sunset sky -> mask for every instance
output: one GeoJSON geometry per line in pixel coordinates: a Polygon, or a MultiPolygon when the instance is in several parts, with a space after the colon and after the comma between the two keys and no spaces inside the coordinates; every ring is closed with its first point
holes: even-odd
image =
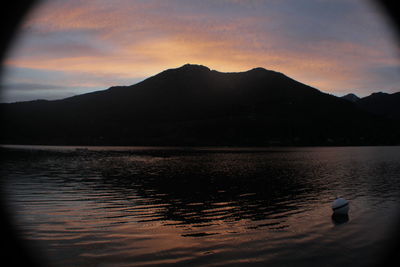
{"type": "Polygon", "coordinates": [[[36,6],[23,24],[12,49],[3,63],[2,92],[1,102],[9,102],[39,99],[57,99],[92,91],[105,89],[115,85],[130,85],[169,68],[175,68],[188,63],[201,64],[222,72],[237,72],[259,67],[282,72],[290,77],[328,93],[340,96],[350,92],[363,96],[379,91],[391,93],[400,91],[399,50],[394,33],[380,9],[366,0],[110,0],[51,0],[36,6]]]}

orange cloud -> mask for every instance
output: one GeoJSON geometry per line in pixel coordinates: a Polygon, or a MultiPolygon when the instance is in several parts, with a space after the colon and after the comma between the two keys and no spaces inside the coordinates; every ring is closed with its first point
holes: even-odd
{"type": "MultiPolygon", "coordinates": [[[[6,61],[6,66],[37,69],[102,74],[134,79],[150,76],[163,70],[189,63],[203,64],[213,69],[226,72],[247,70],[256,67],[262,67],[282,72],[302,82],[323,90],[332,92],[354,87],[362,87],[367,79],[365,67],[369,65],[398,66],[398,58],[387,49],[394,48],[383,41],[379,42],[375,40],[374,44],[382,44],[385,49],[379,49],[370,45],[350,40],[331,39],[309,40],[305,37],[297,39],[290,34],[291,28],[276,20],[286,18],[278,16],[263,16],[255,11],[266,4],[262,1],[251,1],[252,5],[246,5],[246,14],[239,9],[233,9],[232,13],[226,14],[220,11],[222,15],[189,9],[185,12],[181,11],[182,7],[170,1],[85,1],[56,1],[47,3],[37,9],[24,25],[25,38],[21,36],[21,42],[26,41],[29,45],[18,47],[6,61]],[[74,33],[82,30],[95,30],[94,34],[84,40],[80,39],[74,33]],[[40,45],[40,34],[49,35],[45,45],[40,45]],[[69,53],[58,52],[63,41],[62,50],[69,53]]],[[[244,5],[248,1],[234,0],[225,0],[227,4],[244,5]]],[[[93,85],[93,80],[86,83],[93,85]]]]}

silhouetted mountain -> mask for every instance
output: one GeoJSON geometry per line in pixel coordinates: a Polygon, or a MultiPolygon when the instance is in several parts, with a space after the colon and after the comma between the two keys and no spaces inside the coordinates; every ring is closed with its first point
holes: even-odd
{"type": "Polygon", "coordinates": [[[360,98],[354,94],[352,93],[348,93],[350,94],[347,94],[341,97],[343,99],[347,100],[351,102],[357,102],[360,98]]]}
{"type": "Polygon", "coordinates": [[[360,98],[354,94],[351,93],[341,97],[341,98],[349,101],[355,103],[360,108],[368,112],[388,118],[393,119],[400,120],[400,92],[391,94],[381,92],[377,92],[372,94],[369,96],[362,98],[360,98]]]}
{"type": "Polygon", "coordinates": [[[260,68],[238,73],[222,73],[203,66],[187,64],[179,68],[169,69],[132,86],[118,86],[104,90],[54,101],[36,101],[7,104],[1,104],[3,118],[2,143],[85,145],[287,145],[339,145],[390,144],[399,143],[400,130],[396,123],[361,110],[352,103],[337,97],[323,93],[316,89],[296,81],[280,73],[260,68]]]}
{"type": "Polygon", "coordinates": [[[389,118],[396,119],[400,120],[400,92],[395,93],[391,94],[379,92],[378,93],[374,93],[369,96],[362,98],[358,101],[356,103],[359,107],[365,110],[375,114],[384,116],[389,118]]]}

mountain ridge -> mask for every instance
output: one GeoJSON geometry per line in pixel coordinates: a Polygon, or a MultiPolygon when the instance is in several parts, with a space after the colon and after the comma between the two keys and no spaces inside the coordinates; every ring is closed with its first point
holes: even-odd
{"type": "Polygon", "coordinates": [[[351,102],[355,102],[359,100],[360,98],[356,95],[352,93],[349,93],[345,95],[340,98],[347,100],[351,102]]]}
{"type": "Polygon", "coordinates": [[[4,128],[1,134],[1,143],[87,145],[261,145],[347,145],[390,144],[399,142],[400,131],[394,122],[379,115],[369,113],[346,100],[324,93],[317,89],[297,81],[281,73],[260,68],[256,68],[243,72],[222,73],[201,65],[186,64],[178,68],[165,70],[138,83],[128,86],[114,86],[107,89],[53,101],[39,101],[12,103],[0,105],[4,128]]]}
{"type": "Polygon", "coordinates": [[[348,94],[340,98],[350,101],[354,103],[361,109],[373,114],[393,119],[400,120],[400,92],[396,92],[391,94],[383,92],[374,92],[368,96],[360,98],[353,94],[348,94]]]}

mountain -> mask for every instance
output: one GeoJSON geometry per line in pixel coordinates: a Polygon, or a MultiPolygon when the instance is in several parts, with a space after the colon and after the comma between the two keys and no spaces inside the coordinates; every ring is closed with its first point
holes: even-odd
{"type": "Polygon", "coordinates": [[[225,73],[212,70],[204,66],[188,64],[178,68],[166,70],[139,83],[129,86],[117,86],[104,90],[53,101],[41,100],[0,105],[3,125],[0,142],[4,144],[100,145],[250,145],[262,146],[273,145],[352,145],[399,144],[400,132],[397,122],[367,112],[348,101],[325,93],[290,78],[281,73],[260,68],[255,68],[245,72],[225,73]]]}
{"type": "Polygon", "coordinates": [[[369,96],[362,98],[356,102],[358,106],[362,109],[375,114],[384,116],[390,118],[400,120],[400,92],[395,93],[391,94],[379,92],[378,93],[374,93],[369,96]]]}
{"type": "Polygon", "coordinates": [[[391,119],[400,120],[400,92],[395,93],[391,94],[381,92],[377,92],[366,97],[360,98],[354,94],[351,93],[343,96],[340,98],[347,100],[356,104],[359,108],[368,112],[374,114],[385,117],[391,119]]]}
{"type": "Polygon", "coordinates": [[[350,94],[347,94],[341,97],[343,99],[347,100],[351,102],[357,102],[360,98],[354,94],[352,93],[348,93],[350,94]]]}

